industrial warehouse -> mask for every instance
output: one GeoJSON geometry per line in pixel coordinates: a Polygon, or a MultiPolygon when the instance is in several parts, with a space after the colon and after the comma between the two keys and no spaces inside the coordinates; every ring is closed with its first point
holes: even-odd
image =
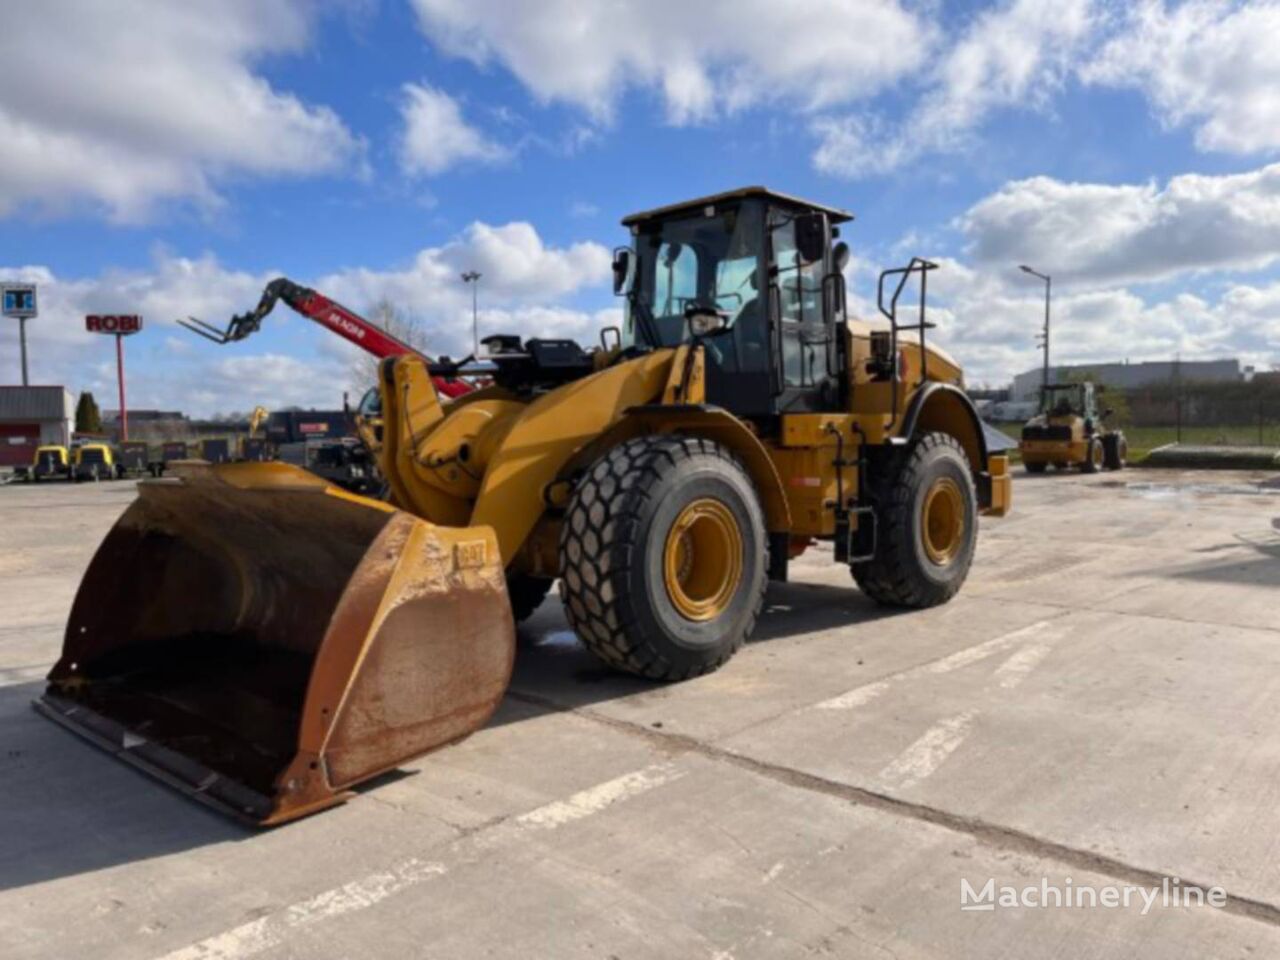
{"type": "Polygon", "coordinates": [[[0,110],[14,131],[0,185],[0,539],[4,589],[0,641],[0,956],[18,958],[395,958],[1248,957],[1280,956],[1280,867],[1274,854],[1280,606],[1280,242],[1270,153],[1266,64],[1280,16],[1269,4],[989,3],[970,8],[820,0],[806,12],[763,4],[518,6],[395,0],[374,4],[132,5],[111,15],[79,0],[13,11],[0,110]]]}

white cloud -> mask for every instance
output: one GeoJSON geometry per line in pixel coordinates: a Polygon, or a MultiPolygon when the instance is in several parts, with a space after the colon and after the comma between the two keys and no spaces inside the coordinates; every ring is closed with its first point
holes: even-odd
{"type": "MultiPolygon", "coordinates": [[[[62,278],[43,266],[0,267],[0,276],[40,284],[41,316],[27,325],[33,383],[65,383],[70,390],[94,390],[101,405],[114,406],[115,374],[110,339],[85,333],[83,315],[93,312],[142,313],[147,329],[127,343],[130,403],[139,408],[183,409],[196,415],[263,405],[336,406],[343,390],[361,387],[350,380],[356,349],[281,307],[266,321],[262,332],[242,343],[218,348],[174,327],[173,319],[193,315],[217,325],[253,306],[275,271],[247,272],[228,269],[211,256],[188,260],[159,250],[149,271],[110,271],[91,278],[62,278]]],[[[494,226],[477,222],[450,242],[420,251],[407,267],[388,271],[356,266],[320,278],[294,277],[356,310],[367,311],[380,299],[388,298],[402,310],[420,318],[430,337],[429,350],[458,356],[471,345],[471,296],[457,275],[464,268],[483,272],[480,294],[482,332],[517,332],[524,336],[570,336],[594,343],[600,325],[617,322],[616,310],[589,312],[564,305],[564,299],[594,288],[607,297],[610,255],[603,246],[589,242],[550,248],[527,222],[494,226]]],[[[0,370],[17,371],[17,336],[0,337],[0,370]]]]}
{"type": "Polygon", "coordinates": [[[500,226],[474,223],[450,243],[420,251],[411,263],[401,270],[347,269],[320,279],[321,288],[344,300],[369,303],[384,297],[419,312],[441,306],[465,304],[469,316],[471,296],[458,279],[461,272],[474,269],[481,273],[480,299],[487,304],[541,303],[573,293],[588,285],[604,286],[610,275],[611,252],[596,242],[577,243],[564,248],[547,247],[534,227],[527,222],[515,222],[500,226]]]}
{"type": "Polygon", "coordinates": [[[1280,150],[1280,5],[1273,2],[1229,3],[1216,0],[1192,0],[1170,9],[1163,2],[1149,1],[1131,5],[1122,31],[1105,45],[1096,59],[1081,72],[1084,80],[1102,85],[1138,88],[1146,94],[1160,119],[1169,127],[1194,125],[1196,145],[1203,150],[1242,153],[1280,150]]]}
{"type": "Polygon", "coordinates": [[[819,142],[812,160],[819,171],[840,176],[857,177],[888,172],[927,153],[952,152],[969,146],[974,131],[997,109],[1013,107],[1042,107],[1065,80],[1081,47],[1097,22],[1092,0],[1016,0],[978,14],[954,46],[945,52],[928,75],[917,101],[902,122],[894,124],[877,115],[861,113],[816,118],[810,125],[819,142]]]}
{"type": "Polygon", "coordinates": [[[308,5],[301,0],[227,0],[217,3],[155,3],[144,0],[117,0],[108,4],[43,0],[9,6],[0,35],[0,216],[26,205],[65,213],[86,204],[122,221],[144,218],[158,201],[181,199],[208,205],[217,203],[216,182],[225,175],[304,175],[344,170],[361,159],[363,145],[329,108],[305,104],[292,94],[274,89],[252,66],[263,58],[302,51],[308,39],[308,5]]]}
{"type": "MultiPolygon", "coordinates": [[[[1280,364],[1280,282],[1261,286],[1241,284],[1227,288],[1215,301],[1183,293],[1152,302],[1127,289],[1054,291],[1052,356],[1055,363],[1091,363],[1113,361],[1168,360],[1179,354],[1185,359],[1239,358],[1245,363],[1264,367],[1280,364]]],[[[981,270],[951,258],[936,258],[942,267],[929,276],[929,317],[939,325],[928,336],[954,354],[964,366],[967,383],[1005,385],[1014,374],[1037,367],[1041,355],[1035,339],[1043,324],[1043,287],[1016,272],[981,270]]]]}
{"type": "Polygon", "coordinates": [[[496,61],[508,68],[541,102],[560,101],[583,107],[598,120],[610,120],[619,97],[631,87],[652,91],[662,99],[670,122],[687,123],[757,104],[782,101],[813,110],[868,98],[921,66],[931,50],[935,33],[929,21],[892,0],[711,0],[617,0],[608,4],[558,0],[539,3],[511,3],[506,0],[412,0],[423,32],[442,51],[483,65],[496,61]]]}
{"type": "Polygon", "coordinates": [[[1162,188],[1154,183],[1122,185],[1066,183],[1043,176],[1012,182],[973,206],[958,222],[969,241],[969,253],[980,263],[1010,265],[1027,262],[1057,278],[1101,284],[1155,280],[1211,270],[1261,268],[1280,260],[1280,163],[1249,172],[1218,176],[1191,174],[1174,177],[1162,188]]]}
{"type": "Polygon", "coordinates": [[[403,171],[412,175],[437,175],[456,165],[470,161],[482,164],[492,164],[508,158],[511,152],[464,121],[458,102],[442,91],[431,87],[408,83],[403,85],[400,109],[403,127],[399,143],[399,162],[403,171]]]}

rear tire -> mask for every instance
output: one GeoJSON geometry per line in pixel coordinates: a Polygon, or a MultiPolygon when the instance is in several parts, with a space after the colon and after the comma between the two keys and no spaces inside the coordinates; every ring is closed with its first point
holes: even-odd
{"type": "Polygon", "coordinates": [[[1122,470],[1127,464],[1127,441],[1122,433],[1117,432],[1106,435],[1104,439],[1105,467],[1109,470],[1122,470]]]}
{"type": "Polygon", "coordinates": [[[1039,461],[1037,462],[1024,462],[1025,471],[1032,474],[1041,474],[1045,473],[1048,465],[1047,461],[1039,461]]]}
{"type": "Polygon", "coordinates": [[[968,460],[957,440],[946,433],[926,433],[915,441],[878,497],[877,551],[871,560],[851,565],[852,576],[864,593],[882,605],[918,609],[946,603],[957,593],[969,573],[976,542],[977,500],[968,460]],[[938,496],[946,497],[947,503],[936,503],[938,496]]]}
{"type": "Polygon", "coordinates": [[[725,663],[752,632],[763,600],[768,563],[764,520],[756,491],[746,472],[723,446],[697,437],[658,434],[626,441],[603,455],[577,485],[566,511],[560,540],[561,594],[568,620],[585,646],[609,665],[629,673],[660,680],[684,679],[710,672],[725,663]]]}

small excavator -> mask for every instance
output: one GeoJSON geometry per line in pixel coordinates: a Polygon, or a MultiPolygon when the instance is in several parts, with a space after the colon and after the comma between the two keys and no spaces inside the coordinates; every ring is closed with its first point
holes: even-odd
{"type": "Polygon", "coordinates": [[[260,430],[268,418],[269,414],[266,408],[260,405],[256,405],[250,417],[246,436],[239,438],[236,460],[241,461],[264,461],[270,459],[269,452],[269,446],[265,438],[260,435],[260,430]]]}

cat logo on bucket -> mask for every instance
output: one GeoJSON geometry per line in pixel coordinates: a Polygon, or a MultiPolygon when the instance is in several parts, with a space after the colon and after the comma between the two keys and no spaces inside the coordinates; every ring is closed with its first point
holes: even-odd
{"type": "Polygon", "coordinates": [[[467,541],[457,543],[455,547],[455,561],[458,568],[462,569],[483,567],[486,560],[486,546],[483,540],[467,541]]]}

